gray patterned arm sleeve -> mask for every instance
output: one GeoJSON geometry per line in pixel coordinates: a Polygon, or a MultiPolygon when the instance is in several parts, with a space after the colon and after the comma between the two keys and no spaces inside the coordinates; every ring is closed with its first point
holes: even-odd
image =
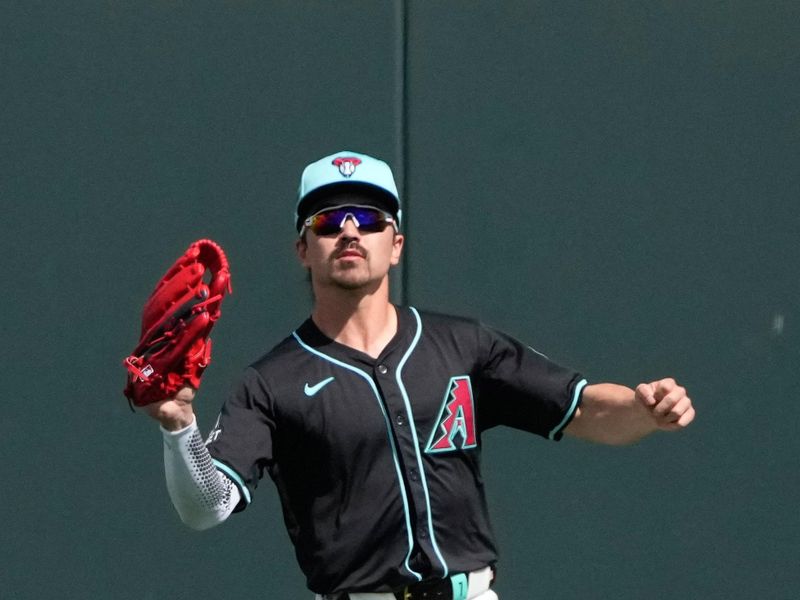
{"type": "Polygon", "coordinates": [[[164,445],[165,476],[169,495],[182,521],[191,528],[198,530],[207,529],[223,522],[233,511],[240,499],[240,492],[230,479],[216,469],[195,422],[189,426],[174,432],[161,428],[164,445]]]}

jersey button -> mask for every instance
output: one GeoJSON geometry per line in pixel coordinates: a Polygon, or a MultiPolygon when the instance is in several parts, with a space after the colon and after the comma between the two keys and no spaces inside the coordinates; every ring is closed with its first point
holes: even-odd
{"type": "Polygon", "coordinates": [[[380,364],[379,366],[378,364],[377,370],[381,375],[385,375],[388,371],[388,367],[384,364],[380,364]]]}
{"type": "Polygon", "coordinates": [[[406,423],[406,421],[405,417],[402,413],[398,413],[396,416],[396,421],[397,425],[402,426],[406,423]]]}
{"type": "Polygon", "coordinates": [[[409,477],[411,480],[416,482],[419,478],[418,471],[415,469],[411,469],[409,473],[409,477]]]}
{"type": "Polygon", "coordinates": [[[422,539],[426,539],[428,535],[428,534],[427,530],[423,529],[420,529],[419,532],[419,537],[422,539]]]}

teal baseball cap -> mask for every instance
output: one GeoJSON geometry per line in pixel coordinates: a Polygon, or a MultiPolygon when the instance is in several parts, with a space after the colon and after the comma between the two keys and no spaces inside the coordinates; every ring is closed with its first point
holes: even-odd
{"type": "Polygon", "coordinates": [[[341,190],[356,189],[365,192],[365,202],[387,211],[396,217],[399,226],[401,215],[400,200],[393,174],[388,164],[383,161],[365,154],[349,151],[340,151],[311,163],[302,171],[295,210],[295,226],[300,232],[302,222],[316,208],[322,208],[325,197],[331,193],[341,190]]]}

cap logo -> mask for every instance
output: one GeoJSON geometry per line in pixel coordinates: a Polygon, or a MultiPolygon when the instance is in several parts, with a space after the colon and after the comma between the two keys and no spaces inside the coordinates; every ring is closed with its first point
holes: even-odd
{"type": "Polygon", "coordinates": [[[357,166],[363,161],[356,157],[337,157],[332,162],[332,164],[338,167],[339,171],[343,176],[348,178],[353,175],[357,166]]]}

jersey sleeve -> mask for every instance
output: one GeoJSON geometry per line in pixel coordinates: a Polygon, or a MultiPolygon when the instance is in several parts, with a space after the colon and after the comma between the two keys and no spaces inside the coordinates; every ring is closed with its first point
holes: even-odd
{"type": "Polygon", "coordinates": [[[223,405],[215,426],[207,437],[207,445],[215,466],[236,484],[240,491],[242,499],[235,510],[243,510],[251,501],[252,495],[264,473],[269,467],[273,458],[272,450],[273,446],[274,422],[271,413],[270,391],[267,384],[255,369],[249,367],[243,374],[239,382],[223,405]]]}
{"type": "Polygon", "coordinates": [[[574,370],[560,366],[532,348],[497,330],[481,325],[481,343],[484,353],[479,380],[480,384],[478,411],[481,428],[486,429],[496,425],[504,425],[537,434],[552,440],[560,440],[566,427],[573,417],[581,399],[581,393],[587,382],[581,374],[574,370]]]}

